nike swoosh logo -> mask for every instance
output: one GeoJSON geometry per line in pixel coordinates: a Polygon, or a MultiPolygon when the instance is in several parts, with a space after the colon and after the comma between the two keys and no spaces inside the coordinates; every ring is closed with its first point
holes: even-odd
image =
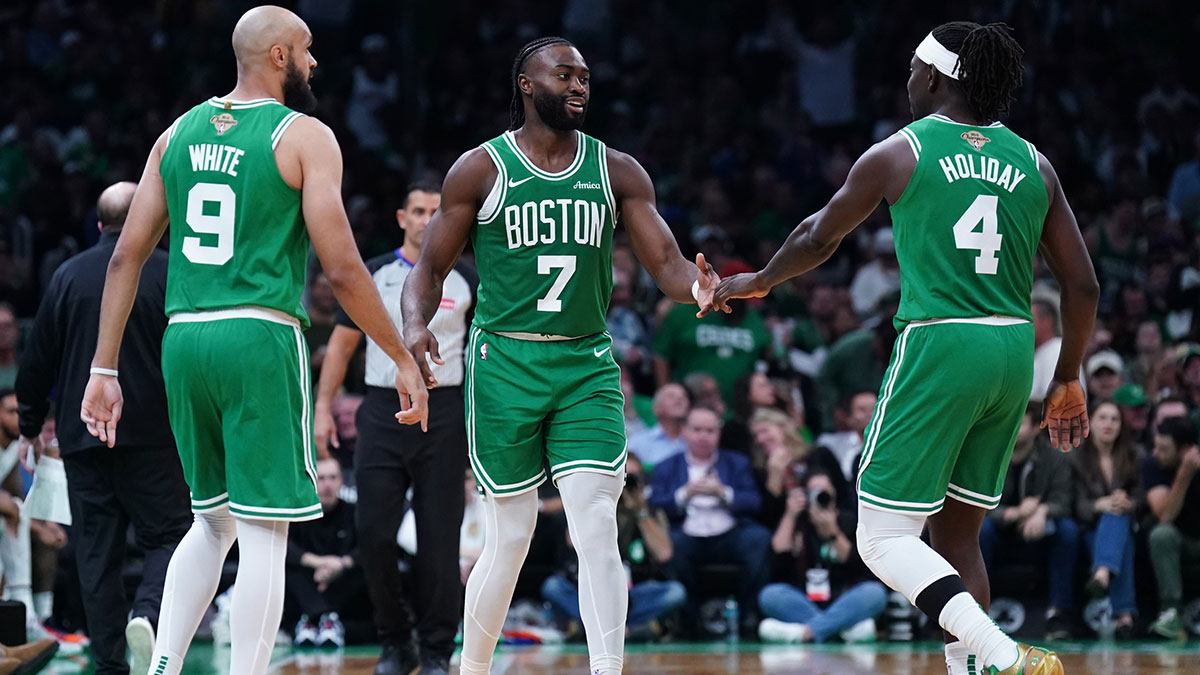
{"type": "Polygon", "coordinates": [[[600,357],[607,353],[611,347],[611,345],[601,350],[593,349],[595,357],[600,357]]]}
{"type": "Polygon", "coordinates": [[[534,176],[530,176],[519,181],[515,181],[510,178],[508,182],[508,187],[510,188],[518,186],[534,178],[534,176]]]}

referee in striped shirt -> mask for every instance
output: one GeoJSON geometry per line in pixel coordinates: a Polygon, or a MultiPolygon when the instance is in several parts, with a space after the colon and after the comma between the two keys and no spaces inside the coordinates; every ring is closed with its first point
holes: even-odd
{"type": "MultiPolygon", "coordinates": [[[[468,459],[462,393],[464,340],[472,318],[478,279],[473,269],[460,264],[446,279],[444,295],[430,326],[443,348],[444,365],[431,365],[439,386],[430,392],[428,432],[395,424],[393,415],[398,403],[394,385],[395,367],[373,342],[368,339],[365,377],[367,392],[356,416],[358,439],[354,454],[357,492],[357,529],[361,559],[373,603],[383,652],[375,675],[405,674],[419,666],[429,675],[446,672],[462,610],[463,593],[458,564],[458,540],[464,506],[463,479],[468,459]],[[420,654],[411,641],[412,627],[407,600],[402,595],[396,535],[402,519],[406,493],[410,485],[417,532],[415,617],[420,654]]],[[[404,281],[419,255],[425,227],[441,202],[439,185],[419,183],[409,187],[396,219],[405,233],[402,247],[366,262],[396,328],[403,326],[400,297],[404,281]]],[[[341,311],[329,341],[320,374],[314,420],[318,451],[325,452],[327,442],[336,442],[335,424],[329,409],[362,334],[341,311]]]]}

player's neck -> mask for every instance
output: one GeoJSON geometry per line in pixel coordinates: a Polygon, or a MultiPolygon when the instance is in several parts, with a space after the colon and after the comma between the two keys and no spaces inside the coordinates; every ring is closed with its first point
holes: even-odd
{"type": "Polygon", "coordinates": [[[221,99],[225,101],[249,101],[272,98],[282,103],[284,98],[281,85],[272,86],[266,83],[258,81],[256,78],[240,77],[234,89],[221,99]]]}
{"type": "Polygon", "coordinates": [[[991,122],[983,120],[978,118],[971,112],[966,104],[957,101],[944,103],[935,109],[934,113],[946,117],[955,122],[973,126],[985,126],[991,122]]]}
{"type": "Polygon", "coordinates": [[[573,158],[576,152],[578,139],[576,130],[560,130],[551,128],[540,121],[527,119],[526,123],[514,133],[518,145],[528,157],[536,162],[548,161],[552,158],[565,156],[573,158]]]}

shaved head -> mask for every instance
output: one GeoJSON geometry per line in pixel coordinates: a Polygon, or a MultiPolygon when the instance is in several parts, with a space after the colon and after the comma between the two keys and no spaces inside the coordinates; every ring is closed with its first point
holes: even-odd
{"type": "Polygon", "coordinates": [[[294,13],[281,7],[268,5],[253,8],[241,16],[233,31],[232,44],[239,68],[253,68],[258,66],[260,61],[268,56],[273,47],[278,46],[288,49],[304,45],[310,35],[307,25],[294,13]]]}
{"type": "Polygon", "coordinates": [[[232,44],[237,62],[239,83],[256,82],[263,85],[287,106],[301,112],[310,112],[316,108],[316,100],[308,83],[317,64],[309,51],[312,41],[312,35],[304,21],[287,9],[270,5],[253,8],[241,16],[233,31],[232,44]]]}
{"type": "Polygon", "coordinates": [[[111,185],[102,192],[97,203],[97,211],[102,230],[106,232],[120,230],[124,224],[137,187],[136,183],[125,181],[111,185]]]}

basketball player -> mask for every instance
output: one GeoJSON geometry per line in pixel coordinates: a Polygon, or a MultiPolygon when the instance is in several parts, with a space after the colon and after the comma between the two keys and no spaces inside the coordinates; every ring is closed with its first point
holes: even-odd
{"type": "Polygon", "coordinates": [[[656,208],[653,184],[637,161],[578,131],[586,116],[590,92],[588,66],[573,44],[560,38],[541,38],[520,49],[512,68],[513,93],[510,130],[461,156],[444,180],[442,205],[428,227],[421,256],[408,278],[403,293],[404,339],[429,379],[424,353],[441,364],[437,341],[427,327],[442,299],[442,284],[469,238],[473,244],[480,281],[477,307],[467,346],[465,392],[469,459],[483,492],[488,521],[484,550],[467,581],[461,674],[486,674],[533,531],[539,505],[535,489],[549,477],[558,486],[580,562],[580,602],[593,674],[610,675],[621,672],[627,597],[625,577],[616,541],[616,503],[623,486],[626,442],[618,371],[604,323],[612,287],[612,239],[618,213],[629,234],[635,252],[665,294],[679,303],[699,303],[706,313],[717,278],[700,255],[695,266],[684,258],[656,208]]]}
{"type": "Polygon", "coordinates": [[[859,476],[859,551],[874,573],[944,627],[949,673],[1061,674],[1062,666],[1054,652],[1015,643],[988,618],[989,587],[977,540],[985,512],[998,504],[1008,462],[1031,387],[1033,338],[1030,307],[1033,259],[1039,249],[1061,286],[1064,336],[1055,376],[1047,392],[1044,422],[1056,447],[1076,447],[1088,432],[1085,395],[1077,377],[1094,319],[1098,287],[1087,250],[1053,167],[1034,147],[999,122],[1021,80],[1021,49],[1004,25],[957,22],[937,26],[916,49],[907,88],[915,122],[865,152],[828,205],[800,224],[763,271],[725,279],[715,297],[719,307],[731,298],[762,297],[775,285],[818,266],[884,199],[890,206],[902,279],[902,301],[894,321],[900,333],[865,441],[859,476]],[[935,553],[919,539],[928,518],[935,553]]]}
{"type": "Polygon", "coordinates": [[[414,361],[402,345],[354,244],[340,198],[341,156],[336,140],[326,126],[300,112],[315,105],[308,81],[316,62],[310,53],[311,33],[299,17],[278,7],[263,6],[244,13],[234,29],[232,41],[238,68],[237,85],[227,96],[204,101],[176,120],[154,144],[108,269],[101,309],[99,336],[80,415],[91,433],[112,447],[123,402],[117,378],[117,353],[142,267],[170,220],[172,224],[165,309],[170,319],[163,341],[163,371],[170,419],[191,493],[194,522],[169,563],[151,672],[161,675],[179,674],[190,640],[215,592],[225,555],[236,538],[240,543],[240,565],[232,602],[232,673],[265,674],[281,617],[288,522],[318,518],[322,511],[315,491],[309,366],[302,332],[309,322],[300,301],[310,239],[345,309],[397,364],[401,422],[425,424],[427,395],[414,361]]]}

